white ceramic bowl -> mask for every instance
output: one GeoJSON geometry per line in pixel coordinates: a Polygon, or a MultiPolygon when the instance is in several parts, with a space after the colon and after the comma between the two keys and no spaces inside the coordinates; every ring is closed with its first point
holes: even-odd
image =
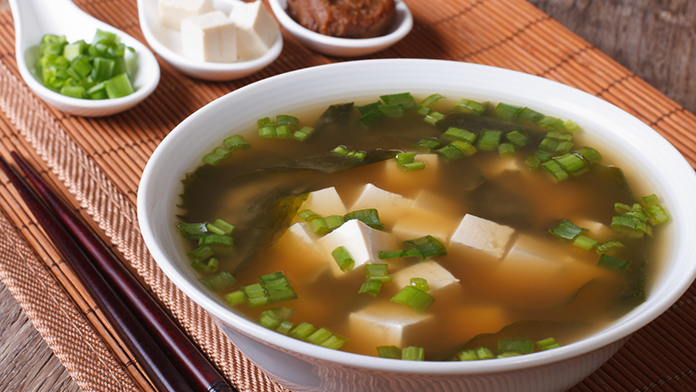
{"type": "MultiPolygon", "coordinates": [[[[186,75],[200,79],[212,81],[224,81],[238,79],[255,73],[269,65],[280,55],[283,47],[282,35],[279,31],[275,42],[263,55],[252,59],[230,63],[203,62],[190,59],[183,55],[182,39],[180,31],[164,27],[159,16],[158,0],[137,0],[139,20],[145,39],[154,51],[168,63],[186,75]]],[[[238,1],[230,0],[214,0],[214,8],[228,13],[238,1]]]]}
{"type": "Polygon", "coordinates": [[[237,347],[273,378],[294,391],[527,391],[534,392],[566,390],[585,378],[617,351],[629,336],[662,313],[684,293],[696,276],[696,248],[692,244],[696,234],[696,205],[692,202],[696,191],[695,172],[677,150],[655,131],[631,115],[600,99],[570,87],[538,77],[493,67],[448,61],[391,59],[347,62],[304,69],[272,77],[241,88],[205,106],[178,125],[161,143],[146,166],[140,184],[137,207],[139,221],[146,244],[160,267],[181,290],[210,313],[237,347]],[[487,361],[459,362],[417,362],[388,360],[321,348],[268,330],[235,314],[219,299],[196,281],[173,227],[183,173],[196,167],[201,157],[233,132],[254,128],[256,119],[277,113],[287,113],[319,103],[347,102],[351,97],[405,92],[423,95],[437,92],[443,95],[527,106],[543,113],[574,121],[599,145],[622,146],[616,157],[645,177],[651,191],[657,194],[673,219],[663,230],[669,239],[666,266],[649,288],[647,301],[601,332],[585,339],[556,349],[530,355],[487,361]],[[276,91],[292,91],[291,98],[276,91]]]}
{"type": "Polygon", "coordinates": [[[321,53],[341,57],[354,57],[368,55],[382,50],[394,44],[403,38],[411,31],[413,24],[412,16],[406,4],[400,0],[395,0],[396,6],[396,18],[392,25],[385,35],[373,38],[355,39],[333,37],[320,34],[301,26],[286,13],[287,0],[268,0],[271,8],[281,25],[302,44],[321,53]]]}

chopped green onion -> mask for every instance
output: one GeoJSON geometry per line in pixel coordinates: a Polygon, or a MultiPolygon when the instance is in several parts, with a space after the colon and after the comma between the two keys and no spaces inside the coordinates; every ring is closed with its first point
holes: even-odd
{"type": "Polygon", "coordinates": [[[232,152],[220,147],[216,147],[213,152],[205,155],[202,159],[205,162],[211,165],[216,165],[223,161],[231,156],[232,152]]]}
{"type": "Polygon", "coordinates": [[[322,327],[314,332],[306,338],[306,342],[312,343],[316,345],[321,345],[330,338],[334,334],[328,328],[322,327]]]}
{"type": "Polygon", "coordinates": [[[595,240],[590,238],[583,235],[578,235],[575,239],[573,243],[573,245],[574,245],[586,250],[590,250],[594,249],[598,241],[595,240]]]}
{"type": "Polygon", "coordinates": [[[344,217],[339,215],[332,215],[324,218],[323,218],[327,227],[330,231],[335,229],[341,226],[344,222],[344,217]]]}
{"type": "Polygon", "coordinates": [[[497,355],[496,358],[506,358],[518,356],[522,355],[522,353],[509,351],[511,352],[504,352],[497,355]]]}
{"type": "Polygon", "coordinates": [[[429,290],[429,285],[426,279],[424,278],[417,277],[413,277],[411,278],[410,279],[410,285],[419,289],[423,291],[428,292],[429,290]]]}
{"type": "Polygon", "coordinates": [[[321,218],[321,216],[308,209],[299,212],[298,215],[300,218],[308,222],[309,222],[315,219],[321,218]]]}
{"type": "Polygon", "coordinates": [[[355,267],[355,262],[350,254],[347,249],[343,246],[339,246],[332,251],[331,254],[341,270],[341,271],[346,272],[350,271],[355,267]]]}
{"type": "Polygon", "coordinates": [[[640,201],[646,206],[657,204],[658,200],[658,198],[655,194],[651,194],[651,195],[640,197],[640,201]]]}
{"type": "Polygon", "coordinates": [[[391,104],[389,105],[382,105],[378,106],[378,110],[386,117],[390,118],[394,118],[405,117],[406,113],[404,107],[399,104],[391,104]]]}
{"type": "Polygon", "coordinates": [[[247,300],[247,305],[252,308],[264,306],[270,303],[270,297],[261,283],[256,283],[248,285],[242,287],[241,290],[244,293],[247,300]]]}
{"type": "Polygon", "coordinates": [[[626,215],[621,215],[612,217],[611,228],[616,231],[632,238],[642,238],[645,234],[652,235],[652,230],[648,223],[634,216],[626,215]]]}
{"type": "Polygon", "coordinates": [[[296,299],[297,295],[292,285],[282,271],[280,271],[273,273],[264,275],[259,277],[260,282],[267,293],[271,303],[275,303],[288,300],[296,299]]]}
{"type": "Polygon", "coordinates": [[[497,150],[499,144],[502,136],[502,131],[496,130],[487,129],[483,129],[480,138],[478,142],[478,149],[486,151],[492,151],[497,150]]]}
{"type": "Polygon", "coordinates": [[[522,147],[530,143],[532,140],[526,131],[519,129],[505,134],[505,139],[515,146],[518,147],[522,147]]]}
{"type": "Polygon", "coordinates": [[[382,285],[382,281],[378,280],[368,280],[362,284],[360,290],[359,288],[358,294],[364,294],[362,293],[368,294],[374,297],[376,297],[379,293],[382,285]]]}
{"type": "Polygon", "coordinates": [[[531,109],[527,107],[524,107],[515,114],[515,117],[518,119],[526,120],[532,123],[535,123],[543,117],[544,115],[531,109]]]}
{"type": "Polygon", "coordinates": [[[378,110],[378,106],[379,106],[383,103],[380,101],[375,101],[375,102],[368,104],[360,106],[356,106],[356,108],[359,112],[359,113],[363,115],[368,113],[371,112],[378,110]]]}
{"type": "Polygon", "coordinates": [[[479,360],[475,350],[471,349],[467,350],[462,350],[458,352],[455,354],[455,358],[459,360],[460,361],[468,361],[479,360]]]}
{"type": "Polygon", "coordinates": [[[458,149],[465,156],[470,156],[477,152],[477,150],[475,146],[465,141],[459,140],[455,140],[449,145],[452,145],[458,149]]]}
{"type": "Polygon", "coordinates": [[[585,172],[588,168],[586,163],[579,155],[569,153],[558,157],[553,158],[563,169],[566,172],[575,176],[585,172]]]}
{"type": "Polygon", "coordinates": [[[214,255],[214,251],[208,246],[203,246],[199,247],[193,251],[188,253],[188,257],[193,261],[202,261],[214,255]]]}
{"type": "Polygon", "coordinates": [[[378,211],[373,208],[367,209],[353,211],[346,214],[344,216],[345,221],[356,219],[373,228],[379,230],[384,230],[384,227],[379,218],[378,211]]]}
{"type": "Polygon", "coordinates": [[[392,346],[380,346],[376,347],[377,352],[379,357],[383,358],[396,359],[401,359],[402,355],[402,350],[396,346],[390,345],[392,346]]]}
{"type": "Polygon", "coordinates": [[[579,129],[580,131],[580,127],[571,120],[566,120],[563,125],[563,129],[568,132],[572,133],[576,133],[579,129]]]}
{"type": "Polygon", "coordinates": [[[129,77],[127,73],[121,73],[107,80],[105,87],[107,96],[111,99],[123,97],[132,94],[134,90],[129,77]]]}
{"type": "Polygon", "coordinates": [[[556,340],[552,337],[550,337],[536,342],[536,343],[541,349],[542,350],[547,350],[560,347],[560,344],[556,342],[556,340]]]}
{"type": "Polygon", "coordinates": [[[499,353],[509,352],[526,353],[530,353],[534,352],[534,343],[531,339],[525,338],[501,338],[498,342],[498,349],[497,349],[499,353]]]}
{"type": "Polygon", "coordinates": [[[498,151],[500,156],[505,157],[512,157],[516,156],[515,148],[513,144],[509,143],[500,143],[498,147],[498,151]]]}
{"type": "Polygon", "coordinates": [[[258,134],[259,138],[263,139],[267,139],[276,138],[277,134],[275,125],[267,125],[262,127],[258,128],[258,134]]]}
{"type": "Polygon", "coordinates": [[[460,128],[454,127],[450,127],[444,132],[442,136],[447,139],[452,140],[460,140],[465,141],[469,143],[473,143],[476,140],[477,136],[476,134],[460,128]]]}
{"type": "Polygon", "coordinates": [[[544,128],[551,129],[555,129],[559,130],[564,128],[564,124],[563,121],[555,117],[545,115],[536,122],[537,125],[544,128]]]}
{"type": "Polygon", "coordinates": [[[415,153],[411,152],[407,152],[409,153],[400,153],[396,154],[395,159],[397,163],[401,165],[414,162],[415,157],[415,153]]]}
{"type": "Polygon", "coordinates": [[[419,361],[423,361],[425,357],[425,350],[421,347],[410,346],[402,349],[402,354],[401,359],[404,360],[419,361]]]}
{"type": "Polygon", "coordinates": [[[436,238],[430,235],[410,240],[404,241],[404,245],[409,245],[418,251],[424,260],[433,257],[438,256],[442,256],[447,255],[447,250],[444,244],[436,238]]]}
{"type": "Polygon", "coordinates": [[[519,111],[523,109],[522,107],[507,104],[500,102],[496,107],[494,111],[494,117],[504,121],[512,121],[516,116],[519,111]]]}
{"type": "Polygon", "coordinates": [[[417,105],[420,107],[428,107],[435,102],[439,100],[445,98],[441,95],[436,93],[431,95],[427,97],[417,105]]]}
{"type": "Polygon", "coordinates": [[[216,258],[212,257],[206,260],[200,259],[202,260],[197,259],[193,260],[191,264],[192,268],[197,271],[204,274],[212,274],[216,273],[219,265],[219,261],[216,258]]]}
{"type": "Polygon", "coordinates": [[[357,119],[364,125],[369,128],[377,125],[383,121],[385,117],[382,112],[377,109],[367,112],[357,119]]]}
{"type": "Polygon", "coordinates": [[[657,204],[647,205],[644,209],[646,213],[650,216],[653,225],[657,225],[665,222],[669,220],[669,216],[661,205],[657,204]]]}
{"type": "Polygon", "coordinates": [[[314,233],[320,236],[321,236],[329,232],[330,230],[324,218],[316,218],[309,221],[311,228],[313,232],[314,233]]]}
{"type": "Polygon", "coordinates": [[[602,155],[596,150],[590,147],[585,146],[575,151],[575,152],[583,157],[587,161],[588,165],[595,163],[599,163],[602,159],[602,155]]]}
{"type": "Polygon", "coordinates": [[[453,144],[449,144],[435,151],[440,154],[449,162],[453,161],[460,158],[464,157],[464,153],[458,148],[453,144]]]}
{"type": "Polygon", "coordinates": [[[238,291],[231,292],[227,294],[225,294],[225,298],[231,306],[236,306],[247,302],[247,298],[245,293],[241,290],[236,290],[238,291]]]}
{"type": "Polygon", "coordinates": [[[627,269],[630,264],[630,261],[611,256],[606,254],[601,254],[597,265],[604,268],[617,272],[623,272],[627,269]]]}
{"type": "Polygon", "coordinates": [[[423,312],[436,300],[431,295],[413,286],[406,286],[391,298],[390,301],[402,304],[411,308],[419,312],[423,312]]]}
{"type": "Polygon", "coordinates": [[[578,235],[587,230],[587,229],[579,227],[575,225],[570,221],[564,218],[559,224],[550,230],[551,233],[559,238],[570,241],[574,240],[578,235]]]}
{"type": "Polygon", "coordinates": [[[432,111],[431,111],[424,117],[424,121],[432,125],[435,125],[445,117],[446,116],[438,112],[432,111]]]}
{"type": "Polygon", "coordinates": [[[182,237],[186,239],[197,239],[207,234],[208,231],[206,223],[191,223],[179,222],[177,224],[177,228],[182,237]]]}
{"type": "Polygon", "coordinates": [[[613,249],[624,248],[625,246],[624,244],[617,240],[611,240],[606,242],[597,244],[595,246],[596,251],[600,253],[603,253],[609,250],[613,249]]]}
{"type": "Polygon", "coordinates": [[[228,270],[223,270],[218,273],[208,277],[198,279],[202,283],[209,289],[212,291],[216,291],[233,286],[238,282],[228,270]]]}
{"type": "Polygon", "coordinates": [[[347,343],[348,339],[348,338],[345,337],[334,333],[330,337],[321,344],[321,346],[326,348],[333,349],[335,350],[340,348],[347,343]]]}
{"type": "Polygon", "coordinates": [[[486,107],[482,104],[468,99],[462,99],[455,105],[454,109],[458,111],[463,113],[470,114],[480,115],[484,112],[486,107]]]}
{"type": "Polygon", "coordinates": [[[312,324],[305,322],[301,322],[303,323],[298,324],[295,328],[290,331],[289,335],[296,338],[301,340],[305,340],[317,330],[312,324]]]}
{"type": "Polygon", "coordinates": [[[274,331],[281,333],[285,335],[289,335],[288,334],[293,327],[294,329],[295,324],[286,320],[283,320],[274,331]]]}
{"type": "Polygon", "coordinates": [[[243,149],[245,150],[250,148],[251,146],[245,139],[242,135],[234,135],[233,136],[226,138],[223,142],[228,149],[231,150],[243,149]]]}
{"type": "Polygon", "coordinates": [[[218,219],[211,224],[211,223],[206,224],[206,229],[210,232],[217,234],[224,235],[231,235],[236,229],[236,227],[228,223],[221,219],[218,219]]]}
{"type": "Polygon", "coordinates": [[[490,348],[484,346],[480,346],[475,349],[477,357],[482,360],[487,359],[491,359],[495,358],[495,356],[490,348]]]}
{"type": "Polygon", "coordinates": [[[406,164],[398,165],[399,170],[403,172],[407,172],[419,170],[424,170],[426,166],[426,162],[422,161],[417,161],[409,163],[406,164]]]}
{"type": "Polygon", "coordinates": [[[232,246],[234,242],[233,238],[229,236],[216,234],[208,234],[199,238],[199,246],[210,245],[232,246]]]}
{"type": "Polygon", "coordinates": [[[415,110],[417,105],[415,99],[411,94],[407,92],[408,93],[395,94],[379,96],[386,105],[402,105],[404,110],[415,110]]]}
{"type": "Polygon", "coordinates": [[[293,116],[289,115],[277,115],[276,118],[276,123],[279,125],[287,125],[295,128],[299,127],[299,119],[293,116]]]}
{"type": "Polygon", "coordinates": [[[413,146],[421,148],[429,152],[437,148],[441,145],[442,145],[442,141],[434,137],[427,137],[422,139],[413,146]]]}
{"type": "Polygon", "coordinates": [[[562,167],[559,163],[554,160],[550,160],[541,164],[542,167],[548,171],[557,182],[563,181],[569,178],[568,174],[562,167]]]}
{"type": "Polygon", "coordinates": [[[306,126],[303,126],[303,127],[293,133],[292,138],[299,141],[303,141],[310,137],[314,132],[315,130],[314,128],[306,126]]]}
{"type": "Polygon", "coordinates": [[[367,280],[377,280],[383,282],[392,282],[392,277],[388,273],[388,264],[384,263],[380,263],[374,264],[375,263],[364,264],[365,271],[365,275],[367,280]]]}

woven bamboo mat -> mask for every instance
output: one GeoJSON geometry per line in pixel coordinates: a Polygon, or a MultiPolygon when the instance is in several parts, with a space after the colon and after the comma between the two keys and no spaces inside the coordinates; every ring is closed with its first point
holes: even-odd
{"type": "MultiPolygon", "coordinates": [[[[282,56],[269,67],[245,79],[220,84],[189,79],[161,61],[162,79],[156,92],[142,104],[122,114],[107,118],[90,119],[68,116],[42,103],[26,88],[17,72],[14,49],[14,29],[10,12],[0,12],[0,154],[9,160],[9,152],[16,149],[42,170],[42,175],[65,195],[111,245],[113,249],[191,337],[240,391],[282,391],[232,346],[202,310],[179,291],[157,267],[145,248],[138,229],[135,207],[138,181],[149,156],[170,130],[191,113],[216,98],[256,80],[292,70],[344,60],[325,57],[303,47],[286,34],[282,56]]],[[[524,0],[405,0],[414,14],[415,26],[408,38],[372,58],[434,58],[479,63],[512,69],[552,79],[588,92],[625,109],[668,138],[696,168],[696,117],[524,0]]],[[[4,176],[0,188],[0,277],[83,391],[153,391],[148,381],[47,239],[4,176]]],[[[571,390],[575,391],[696,391],[696,287],[692,288],[662,316],[636,333],[608,363],[571,390]]],[[[78,5],[91,14],[141,40],[135,0],[75,0],[78,5]]]]}

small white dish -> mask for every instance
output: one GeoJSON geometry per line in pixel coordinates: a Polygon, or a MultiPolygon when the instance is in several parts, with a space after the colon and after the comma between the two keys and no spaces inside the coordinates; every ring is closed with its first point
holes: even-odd
{"type": "Polygon", "coordinates": [[[112,115],[126,110],[138,104],[154,91],[160,80],[160,69],[156,59],[146,46],[126,33],[96,19],[86,13],[69,0],[9,0],[15,27],[15,44],[16,58],[20,74],[30,89],[40,98],[52,106],[64,112],[74,115],[88,117],[98,117],[112,115]],[[127,96],[114,99],[95,100],[81,99],[65,96],[49,89],[42,84],[36,65],[39,55],[39,45],[44,34],[65,35],[69,43],[82,39],[91,43],[97,29],[115,33],[126,46],[133,48],[135,52],[126,51],[126,62],[135,92],[127,96]]]}
{"type": "MultiPolygon", "coordinates": [[[[264,68],[270,64],[279,56],[283,46],[283,40],[280,31],[273,46],[261,56],[253,59],[231,63],[219,63],[195,61],[185,57],[183,53],[181,32],[163,26],[159,15],[158,0],[137,0],[139,20],[144,35],[151,48],[168,63],[186,75],[200,79],[212,81],[224,81],[238,79],[252,74],[264,68]]],[[[220,0],[214,2],[214,8],[229,13],[235,4],[235,0],[220,0]]]]}
{"type": "Polygon", "coordinates": [[[356,39],[332,37],[315,32],[300,25],[286,13],[287,0],[268,0],[271,8],[279,22],[286,30],[305,46],[327,55],[342,57],[356,57],[371,54],[383,50],[401,40],[411,31],[413,24],[412,14],[404,2],[400,0],[395,0],[396,10],[396,17],[392,25],[385,35],[379,37],[356,39]]]}

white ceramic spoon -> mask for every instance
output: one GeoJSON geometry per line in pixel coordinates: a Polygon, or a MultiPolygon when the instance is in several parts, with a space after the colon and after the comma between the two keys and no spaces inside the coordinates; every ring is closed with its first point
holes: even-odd
{"type": "MultiPolygon", "coordinates": [[[[259,71],[273,62],[281,53],[283,46],[283,37],[279,31],[275,43],[262,55],[256,58],[232,63],[220,63],[197,61],[191,60],[183,55],[181,31],[164,27],[161,21],[157,0],[138,0],[139,22],[145,38],[154,51],[166,61],[183,73],[195,78],[214,81],[232,80],[244,77],[259,71]]],[[[238,0],[213,0],[214,9],[229,13],[234,6],[242,2],[238,0]]]]}
{"type": "Polygon", "coordinates": [[[67,113],[80,116],[93,117],[107,116],[127,110],[140,102],[153,92],[160,80],[160,68],[154,55],[139,41],[123,32],[90,16],[69,0],[9,0],[15,27],[15,42],[16,58],[21,76],[32,91],[40,98],[52,106],[67,113]],[[36,64],[40,55],[38,47],[44,34],[65,35],[68,42],[73,42],[81,39],[91,43],[97,29],[112,32],[118,35],[122,43],[134,49],[134,53],[126,49],[126,62],[135,92],[127,96],[115,99],[95,100],[73,98],[59,94],[45,87],[37,76],[36,64]]]}

